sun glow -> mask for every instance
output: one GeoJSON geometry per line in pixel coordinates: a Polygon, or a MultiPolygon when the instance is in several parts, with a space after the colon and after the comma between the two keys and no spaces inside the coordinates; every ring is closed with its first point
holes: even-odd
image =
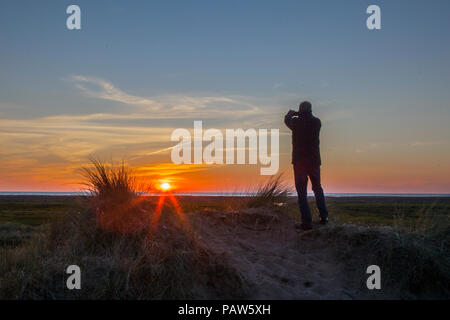
{"type": "Polygon", "coordinates": [[[160,189],[163,191],[168,191],[173,188],[172,187],[169,183],[166,182],[161,184],[160,185],[160,189]]]}

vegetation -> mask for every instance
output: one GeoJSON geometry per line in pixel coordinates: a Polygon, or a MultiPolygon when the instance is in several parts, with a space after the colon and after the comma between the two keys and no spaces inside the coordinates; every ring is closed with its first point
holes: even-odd
{"type": "Polygon", "coordinates": [[[357,271],[364,270],[367,266],[375,264],[381,267],[383,290],[370,292],[369,298],[424,299],[441,299],[450,297],[450,228],[447,218],[439,228],[433,228],[423,229],[419,232],[396,227],[367,227],[350,224],[333,224],[328,228],[316,230],[311,236],[315,238],[326,238],[335,247],[336,257],[346,262],[348,281],[357,280],[360,284],[360,292],[367,292],[365,282],[368,275],[357,271]]]}
{"type": "MultiPolygon", "coordinates": [[[[231,263],[229,257],[211,249],[183,215],[204,213],[195,219],[207,219],[208,212],[220,212],[211,225],[243,223],[243,219],[227,219],[227,213],[239,214],[249,212],[259,219],[262,215],[255,216],[254,210],[277,215],[278,220],[291,221],[299,217],[296,199],[288,196],[289,189],[284,187],[280,176],[275,177],[259,188],[253,197],[177,197],[178,206],[168,201],[163,207],[158,206],[159,197],[147,197],[140,193],[144,188],[137,185],[132,172],[123,164],[117,166],[107,165],[94,160],[92,166],[83,171],[90,197],[7,197],[0,199],[0,299],[158,299],[197,298],[246,298],[251,290],[251,285],[231,263]],[[68,290],[65,285],[66,267],[72,264],[80,266],[83,273],[82,290],[68,290]]],[[[328,198],[331,213],[329,226],[315,229],[302,237],[332,249],[338,262],[343,260],[349,283],[357,279],[361,294],[353,298],[450,298],[450,255],[449,248],[450,236],[449,211],[450,199],[446,198],[328,198]],[[384,291],[367,293],[365,286],[366,275],[363,271],[370,263],[381,266],[384,291]]],[[[266,232],[250,223],[253,232],[266,232]]],[[[316,217],[315,206],[311,202],[311,207],[316,217]]]]}
{"type": "Polygon", "coordinates": [[[143,299],[206,298],[210,297],[227,298],[242,297],[246,292],[245,284],[236,271],[229,265],[224,257],[213,252],[201,243],[193,230],[171,210],[164,209],[157,224],[151,224],[156,205],[155,201],[142,196],[136,191],[132,176],[123,163],[120,167],[107,166],[99,162],[93,162],[93,168],[84,170],[91,195],[88,206],[82,211],[56,217],[26,244],[13,249],[3,248],[0,252],[0,299],[63,299],[72,298],[95,299],[113,299],[122,298],[143,299]],[[71,264],[77,264],[83,271],[83,290],[70,291],[64,286],[65,270],[71,264]]]}
{"type": "Polygon", "coordinates": [[[272,206],[277,203],[286,203],[289,192],[291,192],[291,188],[287,187],[282,178],[282,174],[278,174],[280,175],[273,176],[266,182],[258,187],[256,191],[253,195],[249,197],[249,200],[247,204],[248,207],[252,208],[268,206],[272,206]]]}

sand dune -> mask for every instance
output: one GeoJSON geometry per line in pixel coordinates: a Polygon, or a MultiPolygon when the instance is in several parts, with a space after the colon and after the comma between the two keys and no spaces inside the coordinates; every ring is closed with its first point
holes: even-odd
{"type": "Polygon", "coordinates": [[[357,294],[349,289],[343,276],[344,270],[343,263],[336,260],[334,253],[324,240],[313,239],[310,232],[299,232],[294,229],[292,220],[286,219],[281,219],[278,215],[267,213],[267,209],[248,209],[231,213],[222,213],[218,211],[205,211],[200,215],[193,215],[197,220],[196,227],[204,243],[217,252],[225,254],[232,264],[243,276],[251,286],[249,299],[351,299],[357,294]]]}

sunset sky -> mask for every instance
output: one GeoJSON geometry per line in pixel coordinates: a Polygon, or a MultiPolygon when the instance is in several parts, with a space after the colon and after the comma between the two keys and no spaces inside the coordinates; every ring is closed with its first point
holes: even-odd
{"type": "Polygon", "coordinates": [[[260,167],[253,165],[175,165],[170,160],[171,147],[177,144],[169,139],[175,128],[193,129],[194,120],[202,120],[204,128],[257,128],[280,128],[280,169],[292,185],[290,132],[283,124],[283,115],[306,99],[312,102],[314,114],[322,120],[321,142],[323,183],[326,193],[450,193],[450,41],[450,1],[355,1],[234,1],[41,1],[1,0],[0,6],[0,191],[78,191],[80,187],[80,168],[86,164],[90,156],[118,162],[125,160],[143,180],[171,182],[181,192],[245,191],[267,178],[259,175],[260,167]],[[381,7],[382,29],[371,31],[366,28],[366,7],[374,3],[381,7]],[[81,30],[67,30],[66,25],[66,7],[75,3],[81,7],[81,30]]]}

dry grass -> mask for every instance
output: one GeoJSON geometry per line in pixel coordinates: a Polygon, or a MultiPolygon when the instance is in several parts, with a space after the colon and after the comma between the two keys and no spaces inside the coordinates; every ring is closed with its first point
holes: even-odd
{"type": "Polygon", "coordinates": [[[258,187],[256,191],[249,199],[247,203],[247,207],[254,208],[261,207],[272,206],[276,203],[286,203],[288,195],[291,190],[284,182],[282,173],[270,178],[263,184],[258,187]]]}
{"type": "MultiPolygon", "coordinates": [[[[158,198],[147,198],[140,194],[132,173],[124,164],[115,168],[94,160],[92,167],[85,171],[86,182],[91,195],[88,208],[53,219],[51,223],[43,226],[24,245],[20,235],[26,231],[11,225],[2,227],[8,234],[0,251],[0,299],[173,299],[247,298],[251,286],[238,270],[231,266],[228,257],[211,250],[173,206],[164,206],[158,222],[153,224],[158,198]],[[82,271],[82,290],[66,290],[66,267],[73,264],[80,266],[82,271]]],[[[316,238],[335,252],[337,261],[345,261],[348,283],[361,282],[361,295],[355,297],[367,297],[365,268],[372,264],[380,265],[382,272],[382,292],[374,292],[368,298],[448,298],[450,279],[450,230],[448,210],[437,214],[435,208],[421,208],[415,221],[404,219],[402,212],[398,212],[394,227],[371,227],[354,225],[331,220],[330,226],[316,229],[302,237],[302,241],[316,238]]],[[[279,212],[274,203],[285,202],[289,189],[283,186],[281,176],[276,176],[259,188],[255,196],[238,200],[229,208],[230,199],[208,199],[201,203],[192,199],[190,210],[197,212],[205,211],[201,219],[207,218],[220,229],[226,224],[239,224],[258,232],[264,232],[277,225],[280,219],[291,219],[284,209],[279,212]],[[258,209],[240,210],[246,207],[262,207],[258,209]]],[[[359,208],[362,204],[350,204],[351,208],[359,208]]],[[[190,207],[180,199],[183,209],[190,207]]],[[[293,203],[297,215],[299,208],[293,203]]]]}
{"type": "Polygon", "coordinates": [[[94,160],[92,168],[85,170],[85,176],[92,196],[89,209],[80,212],[55,219],[28,244],[14,249],[0,250],[0,299],[171,299],[194,298],[236,298],[245,297],[247,287],[237,271],[228,264],[226,258],[212,251],[201,242],[195,232],[169,207],[164,209],[157,226],[151,224],[156,205],[155,201],[139,195],[133,177],[124,164],[118,167],[109,166],[94,160]],[[67,290],[65,283],[67,266],[74,264],[80,266],[82,273],[82,290],[67,290]]]}
{"type": "Polygon", "coordinates": [[[109,165],[97,159],[93,158],[91,160],[91,166],[82,169],[82,174],[84,177],[84,184],[87,188],[89,194],[99,200],[104,200],[122,203],[129,201],[136,196],[137,184],[136,180],[131,169],[123,162],[118,166],[114,166],[113,163],[109,165]]]}
{"type": "Polygon", "coordinates": [[[380,266],[382,273],[382,291],[372,291],[368,298],[395,299],[448,299],[450,295],[450,228],[448,215],[441,217],[438,222],[428,224],[423,222],[423,217],[419,217],[415,223],[408,222],[407,227],[400,218],[394,227],[372,227],[342,223],[334,223],[327,228],[318,230],[313,233],[313,237],[327,239],[331,246],[335,247],[336,257],[346,263],[349,283],[358,279],[361,293],[367,293],[365,282],[367,275],[359,271],[372,264],[380,266]]]}

